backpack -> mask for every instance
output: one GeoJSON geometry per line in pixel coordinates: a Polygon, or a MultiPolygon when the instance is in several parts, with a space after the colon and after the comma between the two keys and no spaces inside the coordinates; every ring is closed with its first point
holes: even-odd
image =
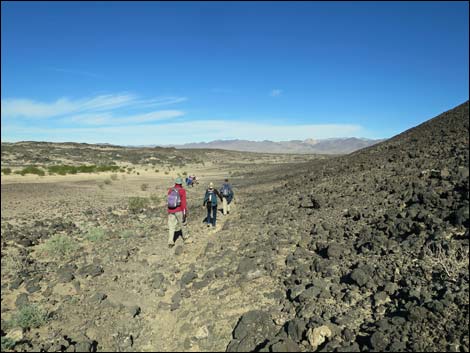
{"type": "Polygon", "coordinates": [[[216,206],[217,204],[217,196],[215,192],[215,189],[211,190],[207,190],[208,194],[207,201],[208,205],[210,202],[212,206],[216,206]]]}
{"type": "Polygon", "coordinates": [[[223,184],[221,191],[221,192],[224,197],[228,197],[230,194],[230,186],[227,184],[223,184]]]}
{"type": "Polygon", "coordinates": [[[178,189],[174,188],[172,188],[172,189],[169,195],[168,194],[167,202],[168,208],[173,209],[174,209],[180,206],[181,204],[181,198],[178,189]]]}

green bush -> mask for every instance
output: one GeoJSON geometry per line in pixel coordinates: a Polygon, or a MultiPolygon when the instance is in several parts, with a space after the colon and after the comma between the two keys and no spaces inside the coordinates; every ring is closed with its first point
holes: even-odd
{"type": "Polygon", "coordinates": [[[26,174],[35,174],[40,176],[44,176],[45,174],[44,170],[38,168],[34,166],[27,166],[20,171],[16,171],[15,173],[20,174],[24,176],[26,174]]]}
{"type": "Polygon", "coordinates": [[[86,239],[92,242],[98,242],[102,241],[106,238],[106,234],[104,230],[101,228],[95,227],[89,228],[85,236],[86,239]]]}
{"type": "Polygon", "coordinates": [[[15,342],[13,339],[3,336],[1,338],[1,351],[4,352],[4,351],[13,349],[16,344],[16,340],[15,342]]]}
{"type": "Polygon", "coordinates": [[[13,326],[18,326],[24,329],[31,328],[36,328],[41,326],[47,322],[47,314],[41,309],[35,305],[24,305],[13,315],[12,322],[13,326]]]}
{"type": "Polygon", "coordinates": [[[87,173],[104,172],[111,171],[116,172],[121,168],[114,165],[98,165],[100,166],[92,165],[83,165],[79,166],[63,165],[56,165],[48,167],[48,172],[51,174],[55,174],[64,175],[68,174],[87,173]]]}
{"type": "Polygon", "coordinates": [[[158,206],[160,202],[162,199],[159,195],[155,194],[151,194],[150,197],[150,199],[153,204],[153,205],[158,206]]]}
{"type": "Polygon", "coordinates": [[[2,168],[1,170],[3,174],[8,175],[12,173],[12,170],[9,168],[2,168]]]}
{"type": "Polygon", "coordinates": [[[58,234],[48,239],[42,244],[39,247],[39,251],[53,257],[61,257],[72,254],[74,252],[78,249],[78,245],[73,239],[68,236],[64,235],[60,235],[58,234]]]}
{"type": "Polygon", "coordinates": [[[134,233],[130,230],[125,230],[119,233],[119,237],[123,239],[127,239],[131,237],[133,234],[134,233]]]}
{"type": "Polygon", "coordinates": [[[149,200],[148,198],[140,197],[130,197],[128,207],[131,212],[136,213],[140,212],[141,211],[148,206],[149,202],[149,200]]]}

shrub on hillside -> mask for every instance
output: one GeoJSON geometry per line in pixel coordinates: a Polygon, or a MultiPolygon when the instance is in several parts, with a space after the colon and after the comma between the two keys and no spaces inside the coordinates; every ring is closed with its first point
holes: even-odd
{"type": "Polygon", "coordinates": [[[20,308],[13,316],[11,325],[15,326],[20,327],[24,329],[33,328],[37,328],[41,326],[47,322],[47,315],[42,309],[35,305],[25,305],[20,308]]]}
{"type": "Polygon", "coordinates": [[[44,176],[45,174],[44,170],[37,168],[39,167],[31,166],[27,166],[20,171],[16,171],[15,173],[23,175],[23,176],[27,174],[35,174],[40,176],[44,176]]]}
{"type": "Polygon", "coordinates": [[[128,207],[131,212],[136,213],[140,212],[147,207],[149,203],[149,199],[148,198],[140,197],[130,197],[129,200],[128,207]]]}
{"type": "Polygon", "coordinates": [[[54,257],[63,257],[71,254],[78,249],[78,245],[73,239],[68,236],[64,235],[55,235],[47,240],[39,246],[39,251],[44,254],[54,257]]]}

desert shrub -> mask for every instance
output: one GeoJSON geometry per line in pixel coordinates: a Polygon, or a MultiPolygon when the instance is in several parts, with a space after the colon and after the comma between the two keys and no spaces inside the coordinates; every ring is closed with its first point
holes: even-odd
{"type": "Polygon", "coordinates": [[[155,169],[155,172],[158,173],[159,171],[159,169],[155,169]]]}
{"type": "Polygon", "coordinates": [[[182,172],[183,177],[184,176],[187,176],[188,175],[186,171],[182,172]]]}
{"type": "Polygon", "coordinates": [[[12,172],[11,168],[2,168],[1,170],[3,174],[8,175],[12,173],[12,172]]]}
{"type": "MultiPolygon", "coordinates": [[[[28,166],[24,168],[17,174],[25,175],[26,174],[35,174],[40,176],[44,176],[45,174],[44,170],[37,168],[39,167],[32,166],[28,166]]],[[[15,173],[17,173],[16,171],[15,173]]]]}
{"type": "Polygon", "coordinates": [[[15,277],[19,276],[20,274],[28,269],[28,259],[25,257],[20,255],[19,250],[16,248],[11,247],[9,252],[5,255],[2,254],[1,261],[1,265],[2,271],[5,271],[5,273],[9,273],[15,277]]]}
{"type": "Polygon", "coordinates": [[[164,174],[167,175],[169,174],[169,171],[165,171],[164,174]]]}
{"type": "Polygon", "coordinates": [[[102,191],[104,188],[104,184],[98,184],[98,186],[102,191]]]}
{"type": "Polygon", "coordinates": [[[102,241],[106,238],[106,234],[103,228],[93,227],[88,229],[86,235],[85,233],[85,238],[90,241],[93,242],[98,242],[102,241]]]}
{"type": "Polygon", "coordinates": [[[13,349],[16,344],[16,341],[12,339],[5,336],[2,336],[1,339],[1,351],[4,352],[4,351],[13,349]]]}
{"type": "Polygon", "coordinates": [[[135,173],[138,175],[140,175],[140,172],[135,173]]]}
{"type": "Polygon", "coordinates": [[[111,174],[110,179],[114,181],[118,179],[118,175],[116,174],[111,174]]]}
{"type": "Polygon", "coordinates": [[[147,207],[149,203],[149,199],[148,198],[140,197],[130,197],[129,199],[128,206],[129,210],[134,213],[137,213],[141,211],[146,207],[147,207]]]}
{"type": "Polygon", "coordinates": [[[42,309],[35,305],[24,305],[13,315],[12,322],[12,326],[18,326],[24,329],[31,328],[36,328],[41,326],[47,322],[47,314],[42,309]]]}
{"type": "Polygon", "coordinates": [[[111,179],[106,179],[102,182],[104,182],[104,184],[109,185],[112,183],[111,179]]]}
{"type": "Polygon", "coordinates": [[[55,174],[64,175],[68,174],[87,173],[104,172],[111,171],[116,172],[121,168],[114,165],[83,165],[79,166],[63,165],[56,165],[48,167],[48,172],[51,174],[55,174]]]}
{"type": "Polygon", "coordinates": [[[141,189],[142,191],[146,191],[149,187],[150,186],[146,183],[142,183],[144,184],[141,184],[141,189]]]}
{"type": "Polygon", "coordinates": [[[38,247],[40,252],[50,256],[57,257],[61,257],[69,255],[74,252],[78,249],[78,245],[73,239],[68,236],[64,235],[60,235],[58,234],[48,239],[42,244],[38,247]]]}
{"type": "Polygon", "coordinates": [[[467,272],[468,275],[468,265],[469,247],[464,247],[460,248],[456,245],[452,243],[448,245],[444,245],[438,242],[434,242],[426,245],[423,249],[423,259],[422,266],[430,273],[434,272],[436,273],[440,273],[449,280],[455,282],[458,278],[460,274],[467,272]]]}
{"type": "Polygon", "coordinates": [[[150,197],[150,199],[153,205],[158,206],[160,202],[162,199],[159,195],[155,194],[151,194],[150,197]]]}
{"type": "Polygon", "coordinates": [[[123,239],[127,239],[131,237],[133,234],[134,233],[130,230],[125,230],[119,233],[119,237],[123,239]]]}

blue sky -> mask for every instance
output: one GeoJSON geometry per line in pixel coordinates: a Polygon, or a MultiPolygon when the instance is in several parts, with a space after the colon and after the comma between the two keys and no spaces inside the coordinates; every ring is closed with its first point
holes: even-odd
{"type": "Polygon", "coordinates": [[[391,137],[467,100],[469,93],[469,6],[467,2],[139,2],[16,2],[2,1],[1,6],[1,141],[34,140],[124,144],[167,144],[206,141],[221,139],[281,140],[356,136],[370,138],[391,137]]]}

